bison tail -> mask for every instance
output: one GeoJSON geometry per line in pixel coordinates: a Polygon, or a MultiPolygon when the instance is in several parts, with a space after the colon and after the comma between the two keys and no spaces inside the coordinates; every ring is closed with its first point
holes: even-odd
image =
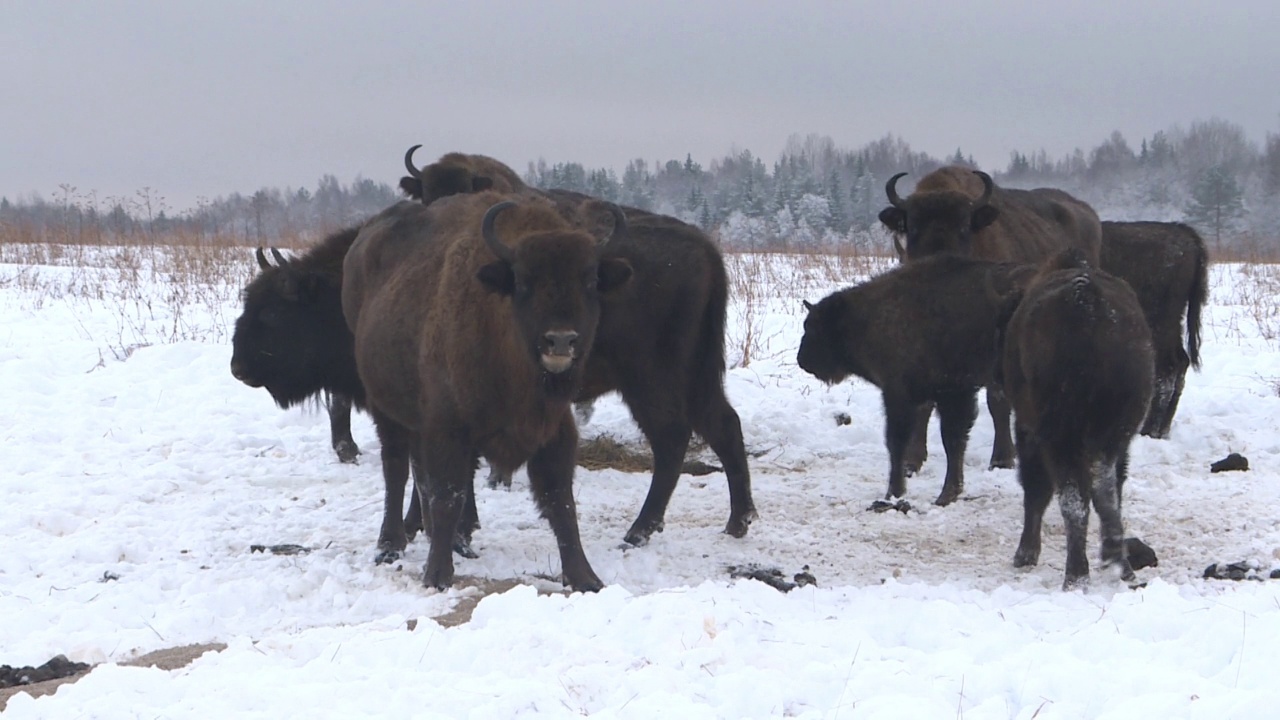
{"type": "Polygon", "coordinates": [[[692,408],[707,408],[709,399],[722,391],[726,371],[725,356],[725,336],[728,295],[728,278],[723,259],[713,248],[709,264],[710,284],[698,339],[692,379],[690,403],[692,408]]]}
{"type": "Polygon", "coordinates": [[[1192,230],[1196,243],[1196,265],[1193,282],[1189,294],[1187,304],[1187,353],[1193,367],[1199,371],[1201,364],[1200,352],[1201,328],[1201,310],[1207,301],[1208,293],[1208,257],[1205,245],[1199,234],[1192,230]]]}

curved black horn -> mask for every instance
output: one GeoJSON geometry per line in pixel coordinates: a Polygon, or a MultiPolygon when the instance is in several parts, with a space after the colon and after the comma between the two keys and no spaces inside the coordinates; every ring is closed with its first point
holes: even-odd
{"type": "Polygon", "coordinates": [[[974,203],[974,207],[980,207],[986,205],[989,201],[993,192],[993,180],[988,174],[982,171],[976,170],[972,172],[981,179],[984,185],[984,192],[974,203]]]}
{"type": "Polygon", "coordinates": [[[265,270],[272,267],[266,258],[263,247],[259,246],[256,250],[255,255],[261,270],[265,270]]]}
{"type": "Polygon", "coordinates": [[[627,228],[627,221],[624,213],[619,206],[613,203],[604,203],[613,217],[613,226],[611,232],[600,239],[597,245],[598,250],[604,246],[613,238],[626,232],[627,228]]]}
{"type": "Polygon", "coordinates": [[[484,216],[481,229],[483,238],[487,246],[496,257],[511,264],[514,260],[514,253],[510,247],[502,243],[496,236],[494,229],[494,224],[497,216],[503,211],[517,204],[512,201],[503,201],[490,207],[484,216]]]}
{"type": "Polygon", "coordinates": [[[905,204],[901,197],[896,193],[896,182],[902,177],[909,173],[903,172],[894,175],[888,180],[885,187],[886,193],[891,204],[895,207],[905,210],[905,204]]]}
{"type": "Polygon", "coordinates": [[[288,264],[288,259],[276,248],[272,247],[270,250],[274,258],[279,266],[283,267],[288,264]]]}
{"type": "Polygon", "coordinates": [[[420,143],[409,148],[406,153],[404,159],[405,168],[412,177],[419,179],[421,179],[421,173],[416,167],[413,162],[412,157],[416,150],[423,146],[420,143]]]}

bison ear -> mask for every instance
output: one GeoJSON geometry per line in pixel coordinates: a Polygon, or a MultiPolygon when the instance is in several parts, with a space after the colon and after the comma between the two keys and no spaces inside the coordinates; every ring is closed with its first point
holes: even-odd
{"type": "Polygon", "coordinates": [[[494,183],[490,177],[477,176],[472,178],[472,192],[479,192],[491,189],[494,183]]]}
{"type": "Polygon", "coordinates": [[[513,296],[515,286],[514,273],[509,263],[502,261],[498,261],[482,266],[477,273],[477,277],[487,290],[505,296],[513,296]]]}
{"type": "Polygon", "coordinates": [[[617,258],[608,258],[600,261],[598,267],[598,288],[601,293],[610,293],[628,282],[632,276],[633,272],[631,265],[626,260],[617,258]]]}
{"type": "Polygon", "coordinates": [[[878,216],[880,221],[893,232],[905,234],[907,232],[906,223],[906,212],[899,208],[892,205],[881,210],[878,216]]]}
{"type": "Polygon", "coordinates": [[[990,205],[984,205],[974,210],[971,219],[971,230],[975,232],[980,230],[992,224],[997,218],[999,214],[998,209],[990,205]]]}
{"type": "Polygon", "coordinates": [[[399,187],[404,194],[413,199],[421,200],[423,196],[423,185],[421,180],[413,177],[405,176],[400,179],[399,187]]]}
{"type": "Polygon", "coordinates": [[[806,300],[802,300],[803,306],[807,312],[812,312],[815,307],[813,304],[806,300]]]}

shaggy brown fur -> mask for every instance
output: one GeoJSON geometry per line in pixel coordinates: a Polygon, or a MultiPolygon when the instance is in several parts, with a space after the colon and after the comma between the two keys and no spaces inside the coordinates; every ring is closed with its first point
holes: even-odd
{"type": "Polygon", "coordinates": [[[1151,330],[1155,356],[1154,385],[1151,404],[1140,434],[1158,438],[1168,437],[1184,385],[1188,367],[1200,368],[1200,316],[1208,294],[1208,256],[1204,241],[1195,230],[1181,223],[1149,222],[1102,222],[1101,269],[1127,282],[1135,292],[1151,330]],[[1183,311],[1186,315],[1185,348],[1183,338],[1183,311]]]}
{"type": "Polygon", "coordinates": [[[1154,361],[1149,328],[1135,294],[1126,282],[1090,266],[1079,250],[1067,250],[1047,260],[1020,297],[1015,294],[1006,306],[1007,325],[1002,325],[1003,351],[998,372],[1015,411],[1020,484],[1024,487],[1024,530],[1013,562],[1019,567],[1037,564],[1040,555],[1042,516],[1056,488],[1066,527],[1067,551],[1064,590],[1087,584],[1090,570],[1085,549],[1090,502],[1099,514],[1103,564],[1116,566],[1126,581],[1135,575],[1126,555],[1121,512],[1121,493],[1127,470],[1129,444],[1145,415],[1150,401],[1154,361]]]}
{"type": "Polygon", "coordinates": [[[507,194],[522,193],[530,190],[516,172],[499,161],[483,155],[452,152],[444,155],[437,161],[419,170],[414,166],[412,158],[413,154],[420,145],[415,145],[408,150],[405,157],[405,166],[410,175],[400,178],[400,188],[407,196],[427,204],[451,195],[489,190],[507,194]]]}
{"type": "MultiPolygon", "coordinates": [[[[895,175],[885,186],[892,205],[882,210],[878,217],[895,235],[895,247],[904,262],[941,253],[952,253],[1001,262],[1036,263],[1066,247],[1079,248],[1090,262],[1098,263],[1101,238],[1100,221],[1091,206],[1057,189],[1014,190],[997,187],[985,173],[950,165],[925,175],[907,199],[898,198],[894,185],[903,174],[895,175]],[[991,183],[989,200],[980,203],[987,183],[991,183]]],[[[1010,431],[1009,406],[998,388],[988,388],[987,403],[996,431],[989,467],[1010,468],[1014,466],[1014,448],[1010,431]]],[[[925,407],[918,412],[917,431],[910,444],[907,465],[912,472],[921,466],[926,456],[926,430],[931,408],[925,407]]]]}
{"type": "Polygon", "coordinates": [[[890,462],[887,498],[905,495],[905,449],[917,421],[916,407],[925,402],[937,403],[947,461],[946,478],[935,504],[948,505],[963,492],[963,460],[969,432],[976,414],[976,388],[991,385],[996,358],[996,322],[1006,296],[1014,291],[1015,266],[950,255],[943,255],[908,263],[864,283],[830,295],[809,310],[797,359],[800,367],[824,382],[836,383],[854,374],[879,387],[882,393],[885,416],[885,436],[890,462]]]}
{"type": "Polygon", "coordinates": [[[453,580],[452,546],[480,454],[508,471],[526,462],[535,499],[557,537],[566,584],[576,590],[595,590],[602,586],[581,549],[572,487],[577,437],[570,403],[581,388],[583,368],[594,344],[601,296],[626,284],[631,271],[624,261],[600,258],[596,238],[573,228],[547,203],[523,199],[502,213],[495,205],[510,198],[491,192],[451,196],[429,206],[402,202],[367,222],[344,262],[342,301],[344,316],[354,332],[356,362],[369,407],[382,440],[388,507],[402,505],[408,457],[424,471],[416,480],[417,492],[428,499],[431,543],[423,581],[429,587],[446,588],[453,580]],[[498,212],[493,234],[505,258],[482,237],[482,219],[498,212]]]}

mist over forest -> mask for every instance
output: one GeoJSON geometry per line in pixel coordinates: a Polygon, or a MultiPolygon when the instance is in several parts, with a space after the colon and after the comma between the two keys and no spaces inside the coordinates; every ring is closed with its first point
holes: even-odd
{"type": "MultiPolygon", "coordinates": [[[[1091,203],[1103,219],[1185,221],[1198,229],[1214,249],[1271,253],[1280,248],[1280,132],[1267,133],[1261,144],[1248,137],[1241,125],[1216,118],[1168,128],[1143,138],[1127,138],[1115,131],[1096,145],[1058,158],[1036,149],[1013,152],[1004,168],[978,167],[962,146],[942,157],[913,149],[906,139],[890,134],[852,149],[840,147],[829,136],[792,135],[777,159],[769,160],[744,147],[717,158],[634,159],[621,169],[588,167],[571,159],[541,159],[518,170],[533,187],[572,189],[628,205],[676,216],[715,234],[726,248],[746,250],[807,250],[843,248],[882,253],[889,247],[876,215],[887,203],[884,184],[895,173],[907,172],[897,188],[905,197],[919,177],[946,164],[959,164],[990,172],[998,184],[1011,188],[1058,187],[1091,203]]],[[[399,175],[375,179],[358,177],[348,183],[326,174],[313,187],[268,187],[199,201],[194,209],[169,208],[160,189],[142,188],[129,197],[103,197],[69,179],[48,197],[0,198],[0,241],[108,243],[171,239],[294,245],[315,241],[326,233],[358,222],[402,198],[395,186],[399,175]]]]}

